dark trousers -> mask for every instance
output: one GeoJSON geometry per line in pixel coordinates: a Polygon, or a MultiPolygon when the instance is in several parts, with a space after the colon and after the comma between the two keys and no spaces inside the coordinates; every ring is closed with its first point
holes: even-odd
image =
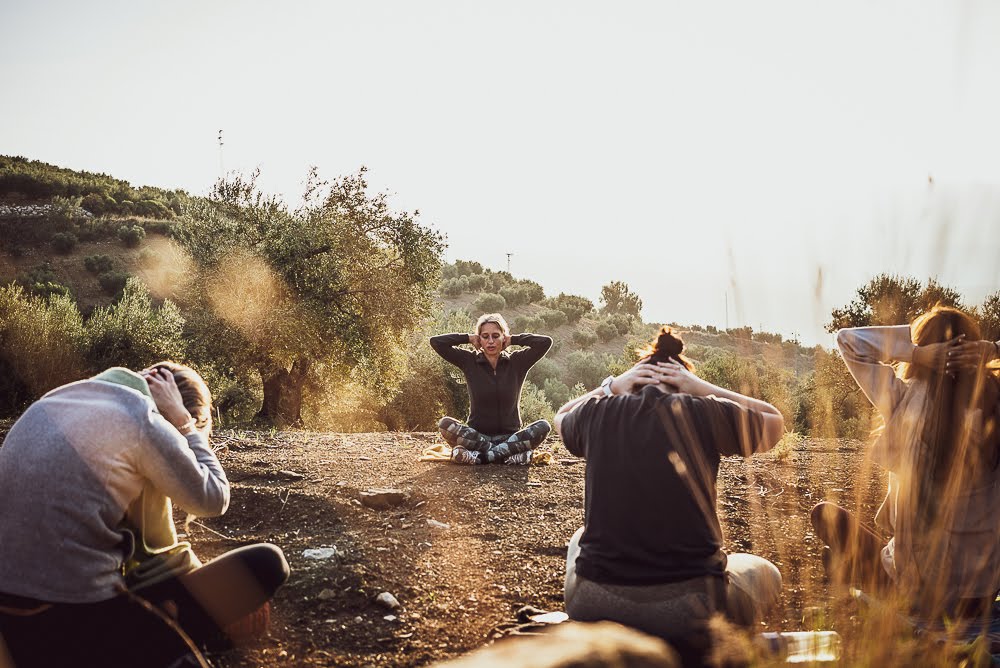
{"type": "Polygon", "coordinates": [[[228,643],[222,629],[252,613],[268,601],[289,576],[288,566],[280,549],[268,543],[237,548],[189,573],[134,592],[129,592],[101,602],[80,604],[53,603],[0,595],[0,638],[6,646],[7,658],[0,643],[0,668],[6,668],[5,659],[17,668],[69,666],[152,667],[179,665],[200,665],[196,648],[223,649],[228,643]]]}

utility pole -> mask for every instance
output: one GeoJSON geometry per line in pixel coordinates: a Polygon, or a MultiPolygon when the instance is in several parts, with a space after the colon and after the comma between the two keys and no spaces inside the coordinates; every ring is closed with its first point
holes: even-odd
{"type": "Polygon", "coordinates": [[[219,129],[217,138],[219,150],[219,171],[220,169],[219,177],[220,179],[224,178],[225,174],[223,158],[223,130],[219,129]]]}
{"type": "Polygon", "coordinates": [[[508,252],[507,254],[506,252],[507,262],[507,273],[510,273],[510,261],[513,254],[508,252]]]}
{"type": "Polygon", "coordinates": [[[728,291],[725,291],[725,320],[726,330],[730,329],[729,328],[728,305],[728,291]]]}

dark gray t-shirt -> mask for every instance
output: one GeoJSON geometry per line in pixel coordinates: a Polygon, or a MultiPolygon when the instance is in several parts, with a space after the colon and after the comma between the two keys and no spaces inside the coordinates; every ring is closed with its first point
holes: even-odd
{"type": "Polygon", "coordinates": [[[651,386],[636,394],[590,399],[563,418],[561,430],[563,441],[570,453],[586,458],[585,525],[576,566],[578,575],[595,582],[630,585],[669,583],[707,575],[723,576],[727,564],[716,509],[716,479],[721,455],[750,455],[758,449],[764,436],[762,415],[723,398],[663,393],[651,386]]]}

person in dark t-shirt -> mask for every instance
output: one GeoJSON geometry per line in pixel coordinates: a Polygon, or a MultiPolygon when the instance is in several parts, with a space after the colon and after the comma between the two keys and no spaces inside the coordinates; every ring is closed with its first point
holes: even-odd
{"type": "Polygon", "coordinates": [[[452,447],[451,461],[464,464],[480,464],[495,463],[530,464],[533,451],[552,430],[547,420],[538,420],[522,429],[519,408],[520,395],[527,371],[551,348],[552,339],[547,336],[525,333],[511,336],[508,324],[500,314],[483,314],[476,323],[475,334],[456,333],[433,336],[429,344],[442,358],[458,367],[465,374],[470,400],[470,414],[465,424],[452,417],[443,417],[438,424],[441,435],[452,447]],[[522,350],[511,352],[506,350],[510,345],[523,346],[522,350]],[[464,344],[471,344],[477,352],[457,348],[464,344]]]}
{"type": "Polygon", "coordinates": [[[586,459],[584,526],[572,538],[568,552],[565,591],[566,609],[571,618],[584,621],[613,620],[674,641],[699,630],[714,612],[721,612],[737,623],[752,624],[779,600],[781,573],[767,560],[750,554],[725,554],[716,505],[716,480],[721,456],[746,456],[772,448],[784,430],[782,414],[772,405],[711,384],[697,377],[683,354],[683,342],[664,326],[644,358],[629,371],[606,379],[599,388],[565,404],[554,418],[567,450],[586,459]]]}

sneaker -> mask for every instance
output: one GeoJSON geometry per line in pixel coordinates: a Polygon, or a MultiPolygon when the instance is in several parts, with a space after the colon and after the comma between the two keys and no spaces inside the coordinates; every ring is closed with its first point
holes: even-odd
{"type": "Polygon", "coordinates": [[[479,464],[480,460],[477,453],[471,451],[465,448],[459,446],[452,448],[451,461],[455,463],[472,465],[479,464]]]}
{"type": "Polygon", "coordinates": [[[526,451],[514,454],[505,459],[503,463],[510,465],[530,465],[532,458],[533,452],[531,449],[526,451]]]}

